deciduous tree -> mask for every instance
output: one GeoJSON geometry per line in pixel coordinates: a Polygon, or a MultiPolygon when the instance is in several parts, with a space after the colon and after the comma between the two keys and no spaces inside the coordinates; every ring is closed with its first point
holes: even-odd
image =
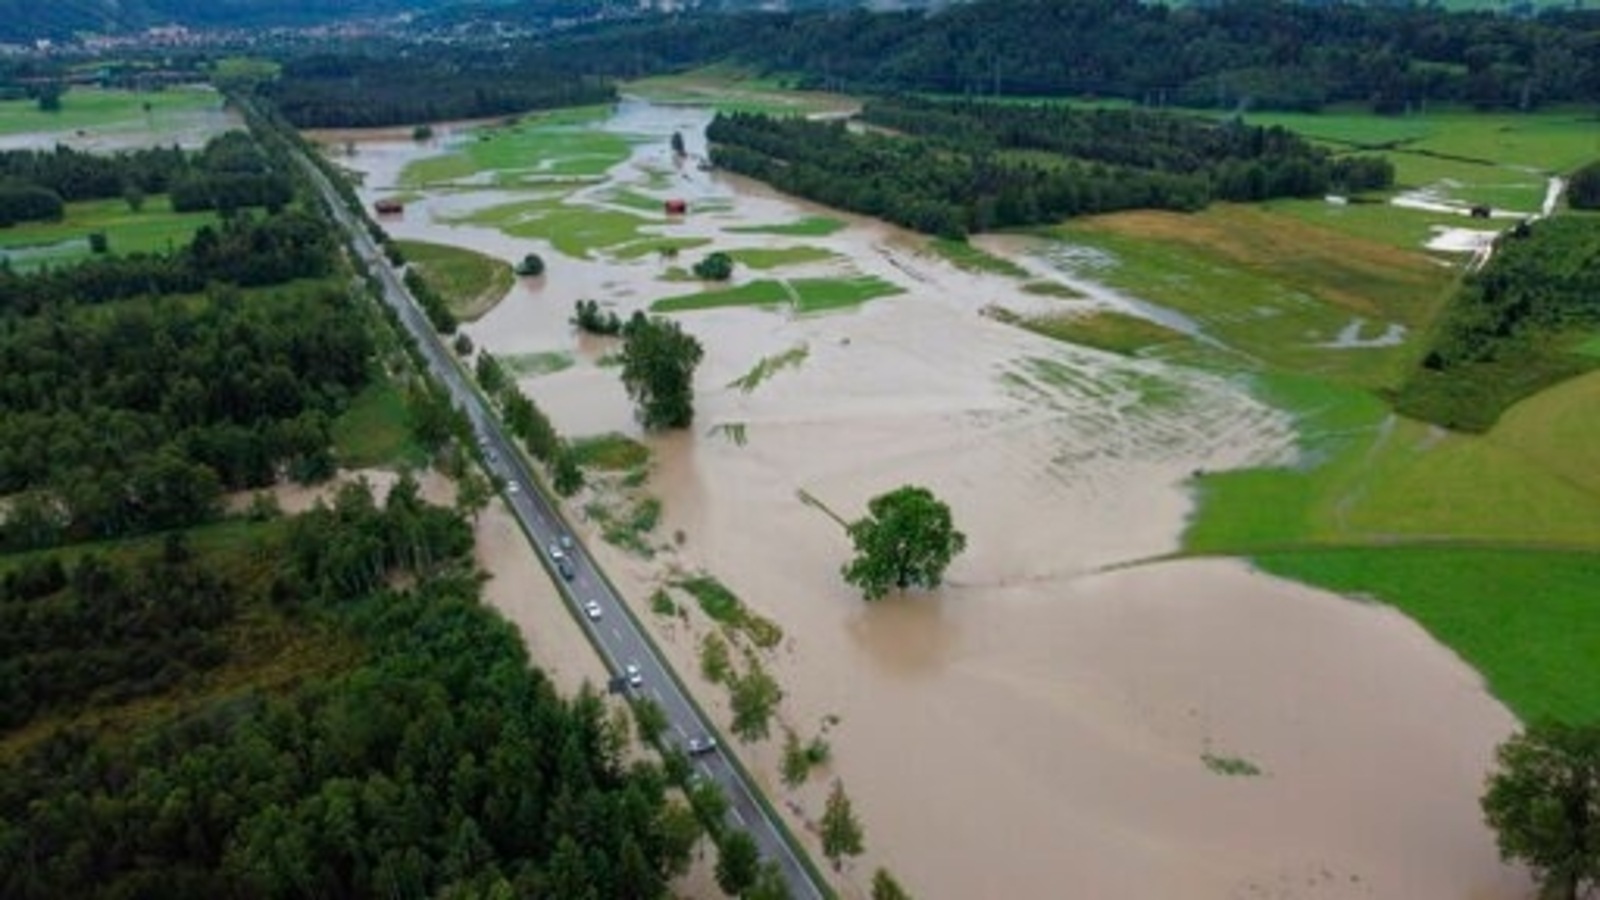
{"type": "Polygon", "coordinates": [[[907,485],[873,499],[868,503],[869,515],[849,525],[848,532],[855,546],[856,557],[842,568],[845,580],[861,588],[867,601],[881,598],[892,588],[903,590],[914,585],[932,589],[940,584],[945,570],[953,558],[965,549],[966,537],[954,528],[949,508],[925,488],[907,485]]]}
{"type": "Polygon", "coordinates": [[[1497,752],[1498,768],[1491,776],[1481,803],[1487,821],[1496,832],[1502,858],[1524,862],[1542,883],[1546,896],[1575,900],[1600,885],[1600,725],[1576,726],[1556,723],[1532,726],[1501,745],[1497,752]]]}
{"type": "Polygon", "coordinates": [[[624,330],[621,379],[630,397],[635,401],[637,418],[646,429],[686,428],[693,420],[693,375],[704,354],[701,342],[681,329],[677,322],[636,313],[624,330]]]}

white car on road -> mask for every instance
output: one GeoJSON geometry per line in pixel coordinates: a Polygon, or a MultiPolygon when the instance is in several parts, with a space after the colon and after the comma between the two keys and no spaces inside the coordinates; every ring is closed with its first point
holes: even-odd
{"type": "Polygon", "coordinates": [[[629,662],[625,667],[625,672],[628,684],[634,687],[640,687],[643,683],[643,676],[637,664],[629,662]]]}
{"type": "Polygon", "coordinates": [[[589,619],[596,621],[602,619],[602,610],[597,601],[591,599],[584,604],[584,612],[589,619]]]}

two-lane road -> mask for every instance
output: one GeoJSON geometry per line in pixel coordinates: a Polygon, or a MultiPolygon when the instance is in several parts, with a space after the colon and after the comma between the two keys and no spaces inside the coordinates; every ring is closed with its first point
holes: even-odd
{"type": "MultiPolygon", "coordinates": [[[[638,684],[627,689],[656,703],[665,715],[669,740],[686,749],[690,739],[708,737],[712,732],[644,636],[639,624],[607,580],[601,577],[592,558],[581,543],[571,539],[548,498],[539,491],[529,469],[502,426],[474,390],[364,226],[351,214],[324,174],[306,159],[300,160],[348,236],[351,248],[380,279],[385,299],[415,339],[436,381],[446,387],[454,405],[469,417],[485,455],[497,474],[506,480],[508,503],[552,571],[557,571],[551,549],[561,549],[572,576],[555,578],[574,613],[593,637],[613,675],[628,679],[629,667],[636,667],[638,684]],[[599,617],[591,617],[584,609],[591,602],[598,606],[599,617]]],[[[777,864],[784,875],[791,896],[797,900],[820,898],[824,895],[777,826],[756,799],[752,788],[719,748],[690,757],[697,771],[721,786],[729,802],[729,821],[752,836],[764,858],[777,864]]]]}

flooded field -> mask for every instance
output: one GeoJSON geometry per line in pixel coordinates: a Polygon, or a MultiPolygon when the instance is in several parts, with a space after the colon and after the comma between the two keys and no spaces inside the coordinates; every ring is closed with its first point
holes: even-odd
{"type": "MultiPolygon", "coordinates": [[[[361,142],[340,162],[364,174],[363,199],[405,195],[405,214],[382,221],[392,236],[466,246],[513,262],[538,251],[548,265],[467,330],[476,344],[504,357],[555,354],[572,363],[522,384],[570,437],[618,431],[643,439],[655,456],[647,489],[665,503],[650,561],[586,538],[713,714],[727,709],[721,689],[702,682],[690,626],[652,616],[645,598],[675,572],[710,571],[787,636],[766,662],[786,690],[781,717],[807,738],[830,716],[833,761],[798,792],[780,786],[778,741],[739,749],[798,833],[819,817],[829,780],[842,778],[865,826],[868,852],[839,877],[846,896],[863,896],[874,867],[887,865],[917,897],[1520,897],[1527,879],[1500,864],[1476,803],[1493,748],[1515,725],[1472,671],[1402,615],[1209,560],[1108,568],[1175,550],[1192,502],[1184,486],[1191,473],[1293,458],[1293,422],[1223,377],[1057,343],[985,316],[992,305],[1020,311],[1102,308],[1159,315],[1140,299],[1099,289],[1074,300],[1023,291],[1023,279],[963,271],[925,251],[921,237],[782,197],[756,184],[697,168],[708,111],[630,101],[599,126],[626,139],[630,153],[602,176],[495,187],[495,172],[402,189],[406,165],[451,147],[396,140],[361,142]],[[706,289],[679,272],[713,248],[742,255],[733,284],[775,281],[793,298],[804,284],[871,277],[899,292],[825,314],[799,314],[794,303],[709,309],[676,316],[705,345],[691,433],[641,436],[602,341],[580,338],[567,323],[576,299],[595,299],[623,314],[706,289]],[[838,577],[850,545],[835,520],[800,499],[802,493],[851,519],[872,496],[905,483],[924,484],[949,503],[970,544],[941,591],[866,604],[838,577]],[[586,212],[610,214],[607,234],[588,234],[578,253],[557,251],[550,218],[586,212]],[[672,132],[683,133],[690,159],[678,165],[667,146],[672,132]],[[689,214],[668,219],[659,204],[682,198],[689,214]],[[793,363],[747,378],[774,356],[793,363]]],[[[986,241],[1038,279],[1068,281],[1055,259],[1072,247],[986,241]]],[[[1193,334],[1193,321],[1169,315],[1163,324],[1193,334]]]]}

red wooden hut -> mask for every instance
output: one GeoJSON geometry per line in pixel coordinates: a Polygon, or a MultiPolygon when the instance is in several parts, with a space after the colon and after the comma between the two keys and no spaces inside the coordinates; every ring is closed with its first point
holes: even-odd
{"type": "Polygon", "coordinates": [[[687,214],[687,204],[685,200],[679,199],[669,199],[664,202],[664,209],[666,214],[670,216],[681,216],[687,214]]]}

